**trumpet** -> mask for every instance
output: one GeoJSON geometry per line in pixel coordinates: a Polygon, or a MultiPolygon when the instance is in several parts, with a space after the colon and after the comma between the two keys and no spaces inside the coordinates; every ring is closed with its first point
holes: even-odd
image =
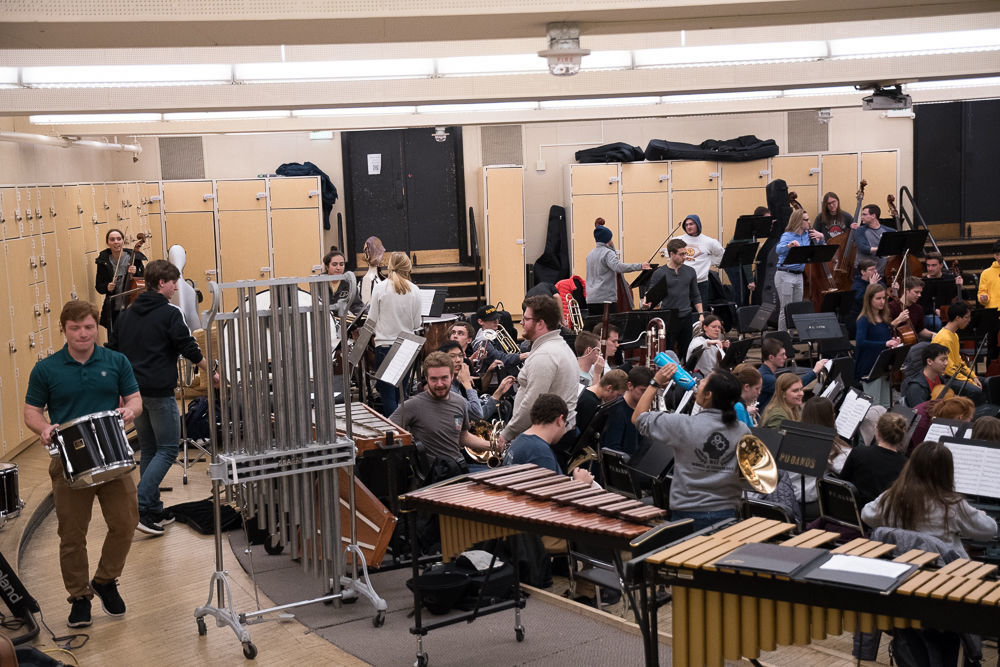
{"type": "Polygon", "coordinates": [[[469,447],[464,448],[465,452],[474,462],[485,465],[490,468],[500,467],[502,460],[502,454],[499,444],[499,436],[505,425],[501,420],[495,420],[491,423],[484,419],[476,419],[470,425],[469,432],[489,441],[490,449],[483,451],[477,451],[469,447]]]}
{"type": "Polygon", "coordinates": [[[576,333],[580,333],[584,328],[584,322],[582,312],[579,304],[573,296],[566,297],[567,319],[567,325],[576,333]]]}
{"type": "Polygon", "coordinates": [[[504,327],[501,324],[496,330],[486,329],[483,330],[483,336],[487,341],[491,341],[498,345],[505,353],[512,354],[520,353],[520,348],[504,327]]]}

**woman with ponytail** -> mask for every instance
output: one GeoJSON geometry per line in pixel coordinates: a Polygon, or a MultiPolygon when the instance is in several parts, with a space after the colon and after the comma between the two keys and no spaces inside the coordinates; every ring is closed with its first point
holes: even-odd
{"type": "Polygon", "coordinates": [[[676,370],[676,365],[668,364],[657,372],[636,406],[632,420],[640,434],[653,441],[652,447],[672,447],[674,455],[674,474],[669,501],[673,519],[692,518],[696,530],[722,520],[736,517],[743,485],[736,471],[736,447],[740,438],[751,431],[737,416],[735,405],[741,399],[741,385],[735,376],[725,370],[715,370],[699,384],[695,399],[702,411],[695,415],[648,412],[658,387],[666,386],[676,370]]]}
{"type": "MultiPolygon", "coordinates": [[[[409,279],[413,264],[405,252],[394,252],[390,254],[388,265],[388,279],[377,284],[372,290],[368,319],[375,323],[374,341],[375,349],[375,368],[379,366],[387,355],[393,343],[401,332],[411,333],[421,326],[421,300],[418,289],[409,279]]],[[[381,410],[383,415],[389,416],[397,409],[400,400],[399,391],[392,385],[379,381],[376,383],[381,399],[381,410]]]]}

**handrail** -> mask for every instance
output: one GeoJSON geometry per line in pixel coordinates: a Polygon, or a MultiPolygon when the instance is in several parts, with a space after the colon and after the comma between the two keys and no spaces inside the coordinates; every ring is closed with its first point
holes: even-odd
{"type": "Polygon", "coordinates": [[[930,230],[919,209],[911,192],[907,186],[903,185],[899,191],[899,213],[901,221],[905,219],[911,229],[915,229],[917,225],[914,224],[914,221],[906,211],[904,207],[904,195],[909,202],[919,226],[923,227],[928,233],[928,238],[938,254],[942,254],[930,230]]]}
{"type": "Polygon", "coordinates": [[[475,222],[475,213],[473,207],[469,206],[469,223],[471,246],[476,276],[476,301],[477,311],[483,304],[483,288],[481,264],[481,255],[478,240],[477,230],[475,222]]]}

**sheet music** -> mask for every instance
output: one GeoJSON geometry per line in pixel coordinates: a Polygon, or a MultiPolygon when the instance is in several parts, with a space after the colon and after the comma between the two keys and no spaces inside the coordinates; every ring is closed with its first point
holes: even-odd
{"type": "Polygon", "coordinates": [[[942,421],[934,419],[929,427],[924,438],[925,441],[940,442],[941,438],[957,436],[961,435],[965,429],[960,425],[956,425],[947,421],[942,421]]]}
{"type": "Polygon", "coordinates": [[[835,425],[837,433],[844,438],[850,440],[871,406],[871,401],[861,396],[857,391],[852,389],[844,398],[837,416],[835,425]]]}
{"type": "Polygon", "coordinates": [[[954,474],[955,490],[961,494],[1000,498],[1000,449],[970,444],[964,444],[953,442],[945,442],[945,446],[951,451],[954,463],[954,474]]]}
{"type": "Polygon", "coordinates": [[[418,288],[421,300],[421,315],[425,317],[430,316],[431,311],[436,291],[435,289],[430,289],[418,288]]]}
{"type": "Polygon", "coordinates": [[[869,558],[857,556],[840,554],[835,554],[817,569],[829,571],[848,573],[864,574],[896,578],[911,568],[907,563],[898,563],[881,559],[869,558]]]}
{"type": "Polygon", "coordinates": [[[820,397],[826,398],[832,400],[831,397],[837,393],[842,385],[839,378],[835,378],[832,382],[830,382],[827,386],[822,392],[820,397]]]}
{"type": "Polygon", "coordinates": [[[383,374],[381,380],[389,384],[398,385],[409,367],[410,363],[415,357],[421,347],[418,343],[408,339],[402,339],[396,353],[383,374]]]}

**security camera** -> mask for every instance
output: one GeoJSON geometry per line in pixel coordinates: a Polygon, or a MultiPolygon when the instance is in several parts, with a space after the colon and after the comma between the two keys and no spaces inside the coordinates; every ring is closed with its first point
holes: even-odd
{"type": "Polygon", "coordinates": [[[559,76],[571,76],[578,73],[582,64],[582,57],[590,54],[590,50],[580,48],[579,29],[575,23],[550,23],[547,27],[548,49],[538,52],[539,56],[547,59],[549,70],[552,75],[559,76]]]}
{"type": "Polygon", "coordinates": [[[436,142],[441,143],[446,141],[449,135],[449,134],[444,127],[435,127],[435,131],[432,136],[436,142]]]}
{"type": "Polygon", "coordinates": [[[139,160],[139,155],[134,153],[132,156],[132,159],[133,163],[137,163],[139,160]]]}

